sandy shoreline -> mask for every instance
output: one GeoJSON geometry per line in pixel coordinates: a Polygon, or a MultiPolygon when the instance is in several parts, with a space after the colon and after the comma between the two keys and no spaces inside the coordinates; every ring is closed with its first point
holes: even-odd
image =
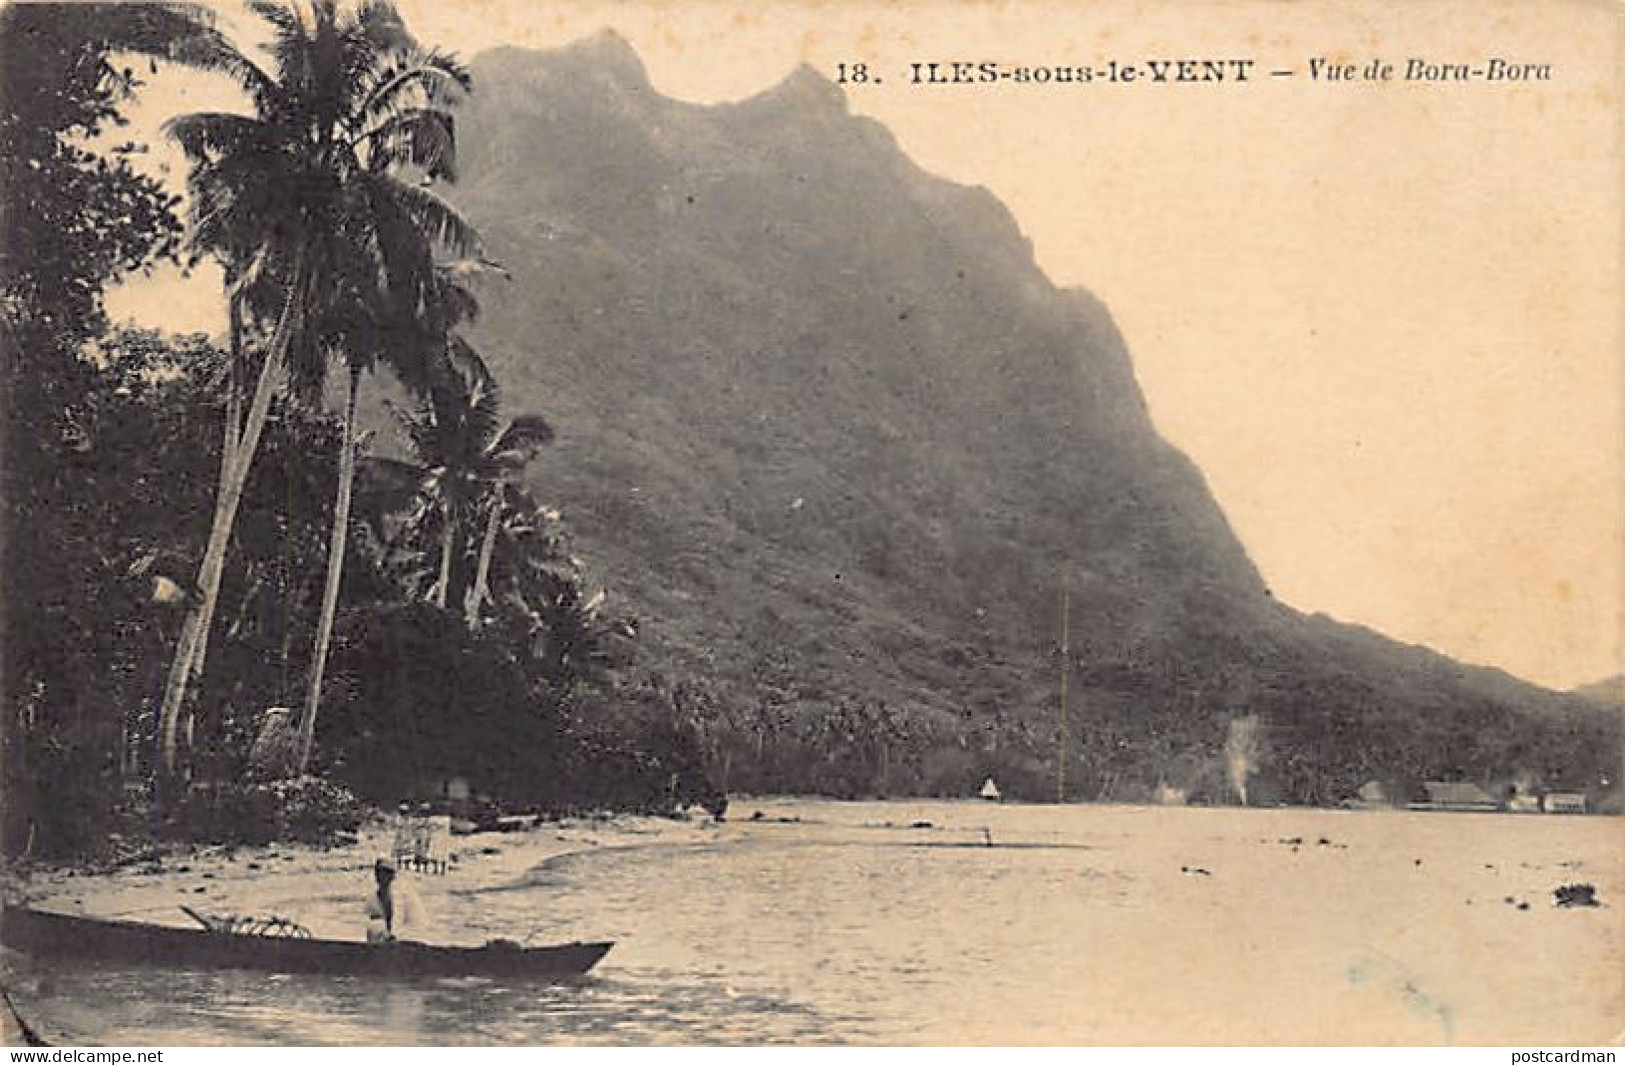
{"type": "MultiPolygon", "coordinates": [[[[292,844],[241,847],[205,846],[101,871],[66,868],[41,869],[6,877],[6,899],[51,911],[195,928],[182,905],[204,913],[285,917],[306,926],[317,936],[354,940],[362,937],[361,907],[372,884],[371,867],[376,858],[391,851],[396,823],[386,818],[363,827],[354,844],[328,849],[292,844]]],[[[714,839],[719,826],[704,817],[687,820],[637,816],[551,821],[520,831],[478,833],[445,838],[446,873],[402,872],[431,915],[456,910],[455,899],[519,884],[528,872],[549,861],[594,850],[654,845],[681,845],[714,839]]],[[[454,928],[438,928],[434,939],[453,943],[465,940],[454,928]]]]}
{"type": "MultiPolygon", "coordinates": [[[[143,976],[114,969],[98,976],[23,965],[11,992],[30,1015],[92,1042],[116,1032],[191,1041],[478,1043],[693,1041],[1019,1042],[1322,1045],[1590,1045],[1616,1038],[1625,1014],[1625,929],[1619,919],[1625,876],[1617,819],[1279,809],[1039,806],[920,800],[857,803],[769,796],[736,801],[728,824],[643,818],[550,823],[522,832],[453,838],[454,868],[443,876],[408,874],[447,942],[476,944],[497,935],[541,944],[602,937],[618,944],[590,994],[551,999],[499,989],[380,987],[185,975],[163,1002],[185,1001],[195,1017],[148,1004],[143,976]],[[1597,907],[1562,907],[1554,893],[1576,883],[1595,887],[1597,907]]],[[[179,907],[293,917],[322,936],[359,940],[372,858],[393,840],[390,825],[377,824],[353,846],[325,852],[283,847],[197,852],[107,874],[39,873],[28,882],[32,897],[51,909],[186,925],[179,907]]]]}

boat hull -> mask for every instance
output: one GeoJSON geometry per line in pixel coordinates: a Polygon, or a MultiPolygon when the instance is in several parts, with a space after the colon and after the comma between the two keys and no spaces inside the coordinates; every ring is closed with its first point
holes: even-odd
{"type": "Polygon", "coordinates": [[[443,946],[403,942],[376,944],[319,939],[257,937],[113,920],[101,920],[11,906],[0,913],[0,943],[45,960],[72,958],[179,969],[241,969],[273,972],[341,975],[524,978],[561,978],[585,974],[611,949],[612,942],[577,943],[529,948],[510,945],[488,945],[480,948],[443,946]]]}

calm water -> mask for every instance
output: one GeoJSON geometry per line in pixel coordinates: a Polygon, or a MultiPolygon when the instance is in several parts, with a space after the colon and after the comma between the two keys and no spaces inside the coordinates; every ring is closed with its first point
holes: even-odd
{"type": "Polygon", "coordinates": [[[1625,1029],[1624,869],[1620,819],[1348,812],[998,806],[976,803],[744,802],[710,843],[595,850],[546,862],[502,889],[437,899],[440,920],[474,942],[496,934],[547,941],[612,938],[619,943],[591,978],[567,985],[357,979],[42,967],[15,957],[7,984],[48,1030],[89,1042],[169,1044],[906,1043],[981,1041],[1093,1043],[1599,1043],[1625,1029]],[[1551,889],[1575,880],[1594,883],[1608,908],[1554,909],[1551,889]]]}

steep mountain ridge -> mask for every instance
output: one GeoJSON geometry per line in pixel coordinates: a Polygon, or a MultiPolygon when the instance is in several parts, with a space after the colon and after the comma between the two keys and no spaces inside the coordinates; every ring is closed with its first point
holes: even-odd
{"type": "MultiPolygon", "coordinates": [[[[1288,611],[1274,603],[1192,462],[1155,434],[1125,346],[1106,309],[1086,291],[1057,289],[1039,270],[1014,218],[991,194],[925,174],[877,122],[848,113],[841,91],[807,67],[752,99],[707,108],[661,97],[626,42],[608,33],[551,53],[498,49],[474,61],[477,89],[460,123],[464,175],[454,192],[515,280],[489,297],[475,337],[505,383],[510,409],[548,413],[561,438],[531,472],[536,491],[559,504],[583,548],[645,624],[646,657],[674,676],[704,676],[720,709],[761,733],[853,701],[882,701],[908,715],[924,749],[961,752],[942,773],[917,762],[903,786],[945,788],[992,765],[1035,790],[1056,761],[1061,588],[1068,587],[1078,700],[1068,758],[1083,768],[1078,793],[1129,793],[1166,778],[1205,788],[1229,718],[1260,713],[1276,731],[1281,794],[1325,800],[1361,773],[1458,773],[1486,779],[1534,756],[1465,742],[1484,718],[1519,736],[1596,732],[1582,705],[1288,611]],[[1423,758],[1407,751],[1421,725],[1445,738],[1423,758]],[[771,725],[764,703],[791,722],[771,725]]],[[[1555,738],[1548,773],[1589,774],[1555,738]]],[[[791,770],[757,767],[759,784],[801,786],[791,770]]]]}

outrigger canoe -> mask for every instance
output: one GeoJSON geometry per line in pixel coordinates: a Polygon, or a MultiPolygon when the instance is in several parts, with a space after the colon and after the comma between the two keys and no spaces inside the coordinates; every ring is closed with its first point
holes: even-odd
{"type": "Polygon", "coordinates": [[[526,978],[557,978],[585,974],[612,948],[612,941],[531,947],[501,942],[475,948],[401,942],[381,944],[311,938],[255,936],[116,920],[103,920],[10,906],[0,913],[0,939],[6,946],[44,959],[75,958],[185,969],[242,969],[273,972],[348,975],[526,978]]]}

